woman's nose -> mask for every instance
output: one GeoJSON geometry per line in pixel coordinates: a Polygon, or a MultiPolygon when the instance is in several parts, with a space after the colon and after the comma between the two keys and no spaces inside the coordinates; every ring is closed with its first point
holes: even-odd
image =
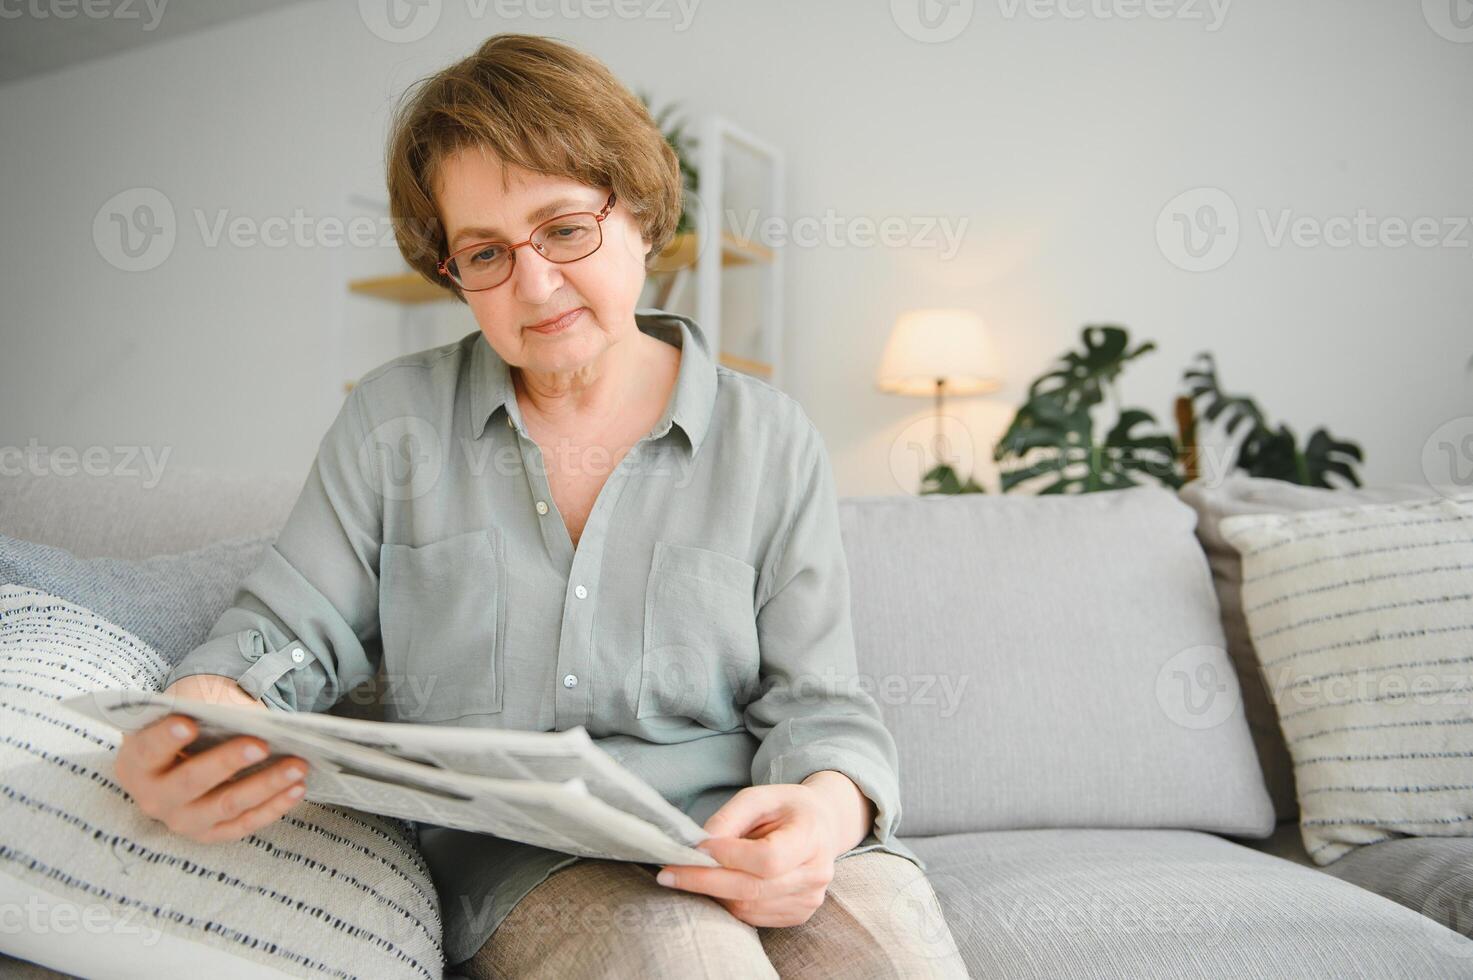
{"type": "Polygon", "coordinates": [[[533,306],[544,306],[547,300],[563,284],[562,273],[559,264],[549,261],[538,252],[533,244],[517,250],[512,276],[512,285],[518,300],[533,306]]]}

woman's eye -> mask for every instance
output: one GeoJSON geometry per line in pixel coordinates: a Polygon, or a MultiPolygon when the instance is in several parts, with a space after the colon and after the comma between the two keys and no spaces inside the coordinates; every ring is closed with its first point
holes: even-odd
{"type": "Polygon", "coordinates": [[[578,225],[556,226],[551,231],[552,237],[567,238],[575,237],[585,229],[578,225]]]}
{"type": "Polygon", "coordinates": [[[489,247],[473,254],[472,261],[479,263],[486,263],[494,261],[500,257],[502,249],[498,246],[489,247]]]}

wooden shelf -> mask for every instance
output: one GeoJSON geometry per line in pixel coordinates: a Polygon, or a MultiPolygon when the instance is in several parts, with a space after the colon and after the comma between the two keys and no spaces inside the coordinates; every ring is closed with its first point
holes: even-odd
{"type": "Polygon", "coordinates": [[[756,242],[740,238],[730,233],[723,233],[722,238],[723,258],[722,265],[731,266],[759,263],[771,263],[775,254],[771,248],[756,242]]]}
{"type": "Polygon", "coordinates": [[[395,303],[406,304],[419,304],[444,301],[454,301],[455,297],[449,290],[429,282],[415,272],[351,280],[348,285],[350,292],[395,303]]]}
{"type": "Polygon", "coordinates": [[[771,379],[773,371],[772,365],[760,361],[744,358],[730,353],[722,352],[719,358],[721,364],[735,370],[771,379]]]}
{"type": "MultiPolygon", "coordinates": [[[[696,266],[698,242],[695,233],[682,233],[673,239],[650,264],[650,272],[663,273],[696,266]]],[[[728,267],[771,262],[775,256],[772,249],[759,243],[746,240],[729,233],[722,233],[722,265],[728,267]]]]}

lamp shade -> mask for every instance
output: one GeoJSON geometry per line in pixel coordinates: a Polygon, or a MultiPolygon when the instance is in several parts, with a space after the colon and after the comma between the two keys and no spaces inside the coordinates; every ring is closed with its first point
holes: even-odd
{"type": "Polygon", "coordinates": [[[936,393],[938,379],[944,381],[946,394],[977,394],[998,390],[1001,386],[999,362],[986,326],[978,315],[967,310],[930,308],[908,311],[900,316],[886,345],[876,377],[879,390],[902,395],[931,396],[936,393]]]}

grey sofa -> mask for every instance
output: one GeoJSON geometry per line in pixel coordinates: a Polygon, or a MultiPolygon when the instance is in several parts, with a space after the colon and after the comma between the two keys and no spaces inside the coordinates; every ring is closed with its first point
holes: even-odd
{"type": "MultiPolygon", "coordinates": [[[[1318,869],[1304,854],[1294,822],[1275,822],[1240,714],[1204,735],[1141,711],[1142,721],[1119,722],[1138,710],[1132,683],[1114,681],[1111,664],[1159,633],[1201,634],[1201,623],[1218,615],[1205,558],[1181,550],[1196,515],[1166,490],[1131,497],[1138,509],[1122,517],[1085,498],[852,498],[841,501],[862,674],[901,680],[876,694],[902,752],[902,836],[922,858],[970,971],[976,977],[1392,977],[1473,976],[1473,941],[1416,909],[1318,869]],[[1198,762],[1180,754],[1198,744],[1205,754],[1198,762]],[[1141,535],[1142,520],[1161,529],[1141,535]]],[[[214,475],[175,467],[157,487],[120,477],[0,476],[0,533],[63,547],[79,556],[144,557],[281,526],[300,488],[299,478],[214,475]]],[[[60,974],[11,959],[0,969],[37,977],[60,974]]]]}

